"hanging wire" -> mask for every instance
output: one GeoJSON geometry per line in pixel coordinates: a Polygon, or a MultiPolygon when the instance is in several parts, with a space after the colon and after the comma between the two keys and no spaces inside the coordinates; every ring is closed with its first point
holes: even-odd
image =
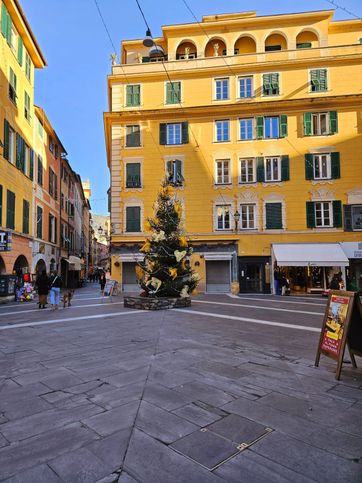
{"type": "Polygon", "coordinates": [[[140,4],[138,0],[135,0],[142,16],[146,26],[147,30],[151,31],[150,30],[150,28],[147,21],[143,11],[140,4]]]}
{"type": "Polygon", "coordinates": [[[116,48],[113,41],[106,23],[102,14],[99,6],[97,0],[94,0],[94,2],[98,11],[100,17],[106,32],[110,42],[113,49],[114,53],[116,53],[116,48]]]}
{"type": "Polygon", "coordinates": [[[326,0],[329,4],[333,5],[336,9],[338,9],[342,10],[351,16],[357,19],[361,19],[361,16],[359,15],[357,15],[344,7],[343,7],[338,4],[333,0],[326,0]]]}

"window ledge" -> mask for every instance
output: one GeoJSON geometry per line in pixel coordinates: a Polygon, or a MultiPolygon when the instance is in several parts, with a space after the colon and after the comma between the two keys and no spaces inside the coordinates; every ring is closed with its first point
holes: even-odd
{"type": "Polygon", "coordinates": [[[224,144],[231,143],[231,140],[226,140],[228,141],[213,141],[214,144],[224,144]]]}
{"type": "Polygon", "coordinates": [[[238,185],[240,187],[246,188],[251,187],[255,187],[253,188],[257,187],[257,183],[256,181],[250,182],[240,182],[239,180],[238,185]]]}
{"type": "Polygon", "coordinates": [[[145,147],[142,145],[138,145],[140,146],[124,146],[123,149],[131,149],[129,150],[139,149],[145,147]]]}
{"type": "Polygon", "coordinates": [[[254,100],[258,97],[255,95],[248,97],[236,97],[236,101],[247,101],[254,100]]]}
{"type": "Polygon", "coordinates": [[[280,181],[266,181],[262,182],[262,184],[264,187],[272,185],[273,186],[283,186],[284,184],[284,182],[280,181]]]}
{"type": "Polygon", "coordinates": [[[311,184],[314,185],[321,185],[330,184],[334,184],[335,180],[336,179],[330,178],[326,178],[328,179],[315,179],[311,180],[311,184]]]}

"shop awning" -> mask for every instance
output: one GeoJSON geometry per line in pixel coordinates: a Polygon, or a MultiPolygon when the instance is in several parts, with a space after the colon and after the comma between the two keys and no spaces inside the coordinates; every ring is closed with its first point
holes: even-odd
{"type": "Polygon", "coordinates": [[[273,253],[278,266],[322,266],[320,267],[333,266],[340,267],[349,265],[349,261],[339,244],[335,243],[303,244],[296,243],[294,244],[273,244],[272,247],[273,253]]]}
{"type": "MultiPolygon", "coordinates": [[[[123,254],[119,255],[118,260],[120,262],[134,262],[143,261],[144,257],[145,256],[141,253],[132,253],[128,254],[123,254]]],[[[108,261],[108,256],[107,259],[108,261]]]]}
{"type": "Polygon", "coordinates": [[[231,260],[232,258],[232,253],[228,252],[204,252],[203,254],[205,260],[210,261],[231,260]]]}
{"type": "Polygon", "coordinates": [[[81,260],[79,257],[73,256],[69,256],[69,258],[68,260],[70,265],[69,270],[74,271],[80,271],[81,269],[81,260]]]}

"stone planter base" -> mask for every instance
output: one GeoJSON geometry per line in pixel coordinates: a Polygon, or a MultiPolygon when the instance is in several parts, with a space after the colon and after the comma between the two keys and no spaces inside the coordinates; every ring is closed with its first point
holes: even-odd
{"type": "Polygon", "coordinates": [[[176,308],[182,308],[191,306],[191,297],[182,298],[162,297],[158,298],[150,297],[126,296],[124,299],[124,307],[132,308],[142,310],[162,310],[176,308]]]}

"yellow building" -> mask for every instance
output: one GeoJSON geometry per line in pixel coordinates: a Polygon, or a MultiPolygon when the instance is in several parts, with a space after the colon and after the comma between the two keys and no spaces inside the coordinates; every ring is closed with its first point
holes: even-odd
{"type": "Polygon", "coordinates": [[[17,0],[1,0],[0,5],[1,24],[0,45],[0,123],[2,131],[0,147],[0,274],[6,273],[11,274],[15,270],[20,274],[31,270],[32,257],[33,211],[34,147],[33,145],[34,101],[34,68],[44,68],[46,62],[22,10],[17,0]]]}
{"type": "Polygon", "coordinates": [[[267,292],[274,289],[273,278],[279,279],[279,269],[286,274],[294,291],[310,292],[328,287],[333,274],[346,271],[350,287],[362,286],[362,171],[361,167],[362,99],[362,26],[360,20],[333,21],[333,10],[272,16],[258,16],[253,12],[205,16],[200,23],[164,26],[162,38],[152,39],[146,48],[141,40],[122,41],[121,64],[114,62],[108,80],[109,112],[104,114],[107,155],[111,178],[112,272],[126,290],[135,289],[134,263],[140,256],[139,247],[147,235],[143,223],[152,213],[152,205],[165,173],[176,187],[177,195],[183,204],[185,228],[195,250],[190,264],[201,274],[200,291],[267,292]]]}

